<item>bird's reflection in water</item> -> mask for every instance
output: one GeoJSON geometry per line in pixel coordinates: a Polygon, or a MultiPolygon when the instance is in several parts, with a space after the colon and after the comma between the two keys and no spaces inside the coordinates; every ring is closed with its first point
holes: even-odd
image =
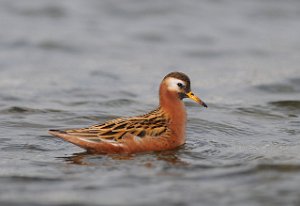
{"type": "Polygon", "coordinates": [[[88,153],[90,152],[75,153],[70,156],[62,157],[58,157],[65,160],[64,161],[70,164],[81,165],[93,166],[102,165],[110,165],[111,161],[111,160],[120,161],[133,161],[137,160],[138,161],[143,162],[144,166],[149,168],[154,167],[156,162],[158,161],[162,161],[166,163],[171,165],[182,166],[186,166],[190,165],[185,161],[181,160],[179,152],[180,149],[165,151],[148,153],[132,154],[112,154],[108,155],[98,154],[88,153]],[[106,161],[101,161],[103,160],[108,160],[106,161]]]}

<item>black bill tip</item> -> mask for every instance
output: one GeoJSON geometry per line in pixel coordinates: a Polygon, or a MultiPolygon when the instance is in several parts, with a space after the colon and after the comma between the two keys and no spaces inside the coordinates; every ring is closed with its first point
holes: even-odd
{"type": "Polygon", "coordinates": [[[208,108],[207,104],[203,102],[202,101],[202,106],[206,108],[208,108]]]}

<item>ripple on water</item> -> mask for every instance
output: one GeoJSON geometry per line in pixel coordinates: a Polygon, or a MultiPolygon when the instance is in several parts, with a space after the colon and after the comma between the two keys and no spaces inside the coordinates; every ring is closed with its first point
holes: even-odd
{"type": "Polygon", "coordinates": [[[1,126],[8,128],[15,128],[13,129],[21,128],[26,129],[24,128],[37,129],[42,129],[47,128],[50,126],[47,124],[43,124],[33,123],[25,121],[5,121],[7,122],[3,122],[1,126]]]}
{"type": "Polygon", "coordinates": [[[280,112],[288,116],[288,117],[297,118],[300,114],[300,101],[298,100],[281,100],[279,101],[275,101],[269,102],[269,105],[272,106],[273,110],[280,112]]]}
{"type": "Polygon", "coordinates": [[[300,92],[300,78],[293,78],[283,83],[265,84],[257,86],[258,89],[262,91],[264,91],[270,93],[296,93],[300,92]]]}
{"type": "Polygon", "coordinates": [[[123,98],[124,99],[118,99],[110,100],[103,102],[99,103],[104,106],[113,107],[128,106],[133,104],[136,103],[135,101],[131,99],[127,99],[123,98]]]}
{"type": "Polygon", "coordinates": [[[289,80],[291,81],[290,82],[294,85],[298,87],[300,87],[300,78],[293,78],[289,80]]]}
{"type": "MultiPolygon", "coordinates": [[[[114,74],[108,71],[109,70],[109,68],[107,68],[106,67],[107,71],[97,70],[91,71],[90,74],[92,76],[101,76],[102,78],[114,80],[120,80],[120,76],[116,74],[114,74]]],[[[112,69],[113,71],[113,68],[112,69]]]]}
{"type": "Polygon", "coordinates": [[[271,105],[281,109],[286,109],[292,111],[300,111],[300,100],[284,100],[282,101],[275,101],[268,103],[271,105]]]}
{"type": "Polygon", "coordinates": [[[35,45],[37,47],[44,50],[55,50],[65,52],[77,52],[80,50],[75,47],[76,46],[68,45],[64,42],[49,40],[44,40],[35,45]]]}
{"type": "Polygon", "coordinates": [[[281,84],[273,84],[269,85],[261,85],[257,87],[260,90],[272,93],[292,93],[297,92],[295,88],[291,85],[281,84]]]}
{"type": "Polygon", "coordinates": [[[35,113],[38,111],[35,109],[30,108],[15,106],[10,107],[5,109],[0,110],[0,113],[3,114],[19,113],[35,113]]]}
{"type": "Polygon", "coordinates": [[[5,146],[0,147],[2,151],[18,151],[22,150],[29,151],[52,151],[49,149],[47,149],[41,146],[42,145],[26,144],[9,144],[5,146]]]}
{"type": "Polygon", "coordinates": [[[259,118],[276,119],[282,119],[284,117],[283,115],[273,111],[268,108],[266,108],[262,106],[259,106],[255,107],[241,107],[237,108],[235,112],[241,114],[249,116],[251,116],[259,118]]]}
{"type": "Polygon", "coordinates": [[[270,170],[271,171],[283,172],[287,173],[294,172],[300,172],[300,165],[298,164],[258,164],[256,167],[256,171],[260,171],[258,172],[270,170]]]}
{"type": "Polygon", "coordinates": [[[42,177],[34,176],[26,176],[12,175],[10,176],[0,176],[0,180],[4,182],[6,181],[11,183],[12,182],[18,183],[19,182],[30,183],[35,182],[39,183],[46,182],[55,182],[63,180],[59,178],[42,177]]]}
{"type": "Polygon", "coordinates": [[[11,139],[9,138],[5,138],[1,137],[0,139],[0,143],[3,143],[11,141],[11,139]]]}
{"type": "Polygon", "coordinates": [[[256,134],[255,131],[251,131],[246,128],[242,128],[242,127],[227,123],[222,122],[222,123],[210,121],[191,118],[188,124],[188,128],[190,128],[196,132],[199,133],[220,133],[224,135],[238,136],[243,135],[254,135],[256,134]]]}
{"type": "Polygon", "coordinates": [[[57,113],[62,112],[61,110],[49,109],[37,109],[26,107],[16,106],[13,106],[0,110],[0,114],[34,114],[51,113],[57,113]]]}
{"type": "Polygon", "coordinates": [[[21,5],[10,7],[11,11],[15,12],[16,13],[25,17],[42,17],[57,18],[61,18],[65,16],[66,14],[65,10],[61,7],[57,5],[47,5],[39,6],[37,5],[33,7],[34,6],[29,6],[30,4],[28,6],[20,4],[21,5]]]}

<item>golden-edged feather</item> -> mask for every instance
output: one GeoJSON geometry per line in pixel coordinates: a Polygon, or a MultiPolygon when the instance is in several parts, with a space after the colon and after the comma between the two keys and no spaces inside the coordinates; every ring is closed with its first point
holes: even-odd
{"type": "Polygon", "coordinates": [[[124,118],[120,118],[108,121],[102,124],[94,125],[86,128],[65,130],[64,133],[82,138],[85,138],[91,141],[120,141],[126,134],[130,134],[141,138],[145,136],[157,136],[161,135],[166,132],[167,132],[170,119],[166,113],[165,113],[160,107],[147,114],[141,116],[124,118]]]}

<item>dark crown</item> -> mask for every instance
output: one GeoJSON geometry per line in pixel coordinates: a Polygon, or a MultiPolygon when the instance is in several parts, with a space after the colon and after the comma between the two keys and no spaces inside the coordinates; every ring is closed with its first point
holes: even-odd
{"type": "Polygon", "coordinates": [[[185,74],[181,72],[172,72],[168,74],[164,77],[164,80],[169,77],[175,78],[183,81],[186,83],[186,88],[189,92],[190,90],[191,85],[189,77],[185,74]]]}

